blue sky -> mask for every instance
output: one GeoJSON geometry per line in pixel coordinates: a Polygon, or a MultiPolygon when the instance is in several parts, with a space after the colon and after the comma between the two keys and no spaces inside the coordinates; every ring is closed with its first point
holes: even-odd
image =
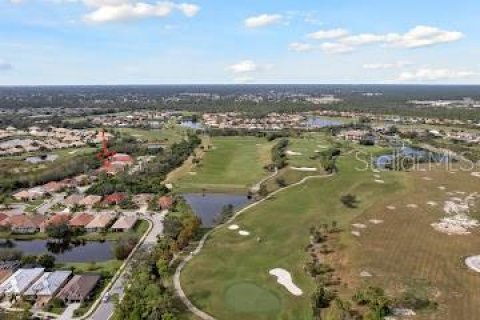
{"type": "Polygon", "coordinates": [[[234,1],[208,0],[157,1],[146,0],[0,0],[0,85],[73,84],[179,84],[202,83],[425,83],[480,84],[480,2],[472,0],[407,0],[397,1],[375,0],[244,0],[234,1]]]}

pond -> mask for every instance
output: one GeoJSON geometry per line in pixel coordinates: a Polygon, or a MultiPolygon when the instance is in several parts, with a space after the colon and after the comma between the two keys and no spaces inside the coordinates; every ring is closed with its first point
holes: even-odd
{"type": "Polygon", "coordinates": [[[114,259],[113,250],[113,242],[109,241],[102,242],[98,241],[88,241],[83,244],[63,243],[55,243],[44,240],[11,240],[14,246],[8,248],[18,249],[25,255],[38,255],[46,253],[55,256],[57,262],[67,263],[70,262],[102,262],[114,259]]]}
{"type": "Polygon", "coordinates": [[[46,154],[48,155],[43,155],[28,157],[24,160],[32,164],[36,164],[44,162],[51,162],[55,161],[58,157],[58,155],[54,154],[46,154]]]}
{"type": "Polygon", "coordinates": [[[317,128],[322,128],[326,127],[342,125],[344,123],[341,121],[323,117],[315,116],[311,117],[310,117],[306,120],[306,124],[308,127],[317,128]]]}
{"type": "Polygon", "coordinates": [[[407,146],[397,148],[392,152],[387,154],[381,155],[375,158],[375,167],[382,169],[386,169],[389,164],[398,156],[401,156],[413,159],[417,162],[423,163],[427,162],[434,163],[443,163],[449,161],[448,156],[439,153],[435,153],[427,150],[415,147],[407,146]]]}
{"type": "Polygon", "coordinates": [[[240,209],[253,202],[253,200],[248,198],[246,195],[238,195],[218,193],[187,193],[189,194],[182,194],[186,201],[190,206],[196,215],[201,218],[203,226],[208,227],[214,226],[220,217],[223,207],[230,204],[233,205],[235,211],[240,209]]]}

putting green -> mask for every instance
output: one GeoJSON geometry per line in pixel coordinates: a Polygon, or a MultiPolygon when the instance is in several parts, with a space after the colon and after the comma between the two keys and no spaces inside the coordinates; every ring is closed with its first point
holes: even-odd
{"type": "Polygon", "coordinates": [[[277,312],[281,306],[281,299],[272,292],[253,283],[242,282],[240,283],[236,283],[227,288],[224,297],[227,307],[234,312],[243,313],[266,313],[277,312]]]}

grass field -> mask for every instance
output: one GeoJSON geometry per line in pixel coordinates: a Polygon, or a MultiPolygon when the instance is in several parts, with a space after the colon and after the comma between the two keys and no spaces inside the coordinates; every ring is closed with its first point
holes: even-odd
{"type": "MultiPolygon", "coordinates": [[[[369,284],[385,288],[390,296],[397,296],[407,288],[417,287],[420,283],[432,293],[432,297],[439,305],[437,312],[419,313],[415,319],[480,319],[480,276],[464,266],[464,257],[480,254],[480,233],[477,229],[469,235],[450,236],[434,230],[430,224],[444,217],[443,202],[457,192],[479,192],[480,179],[463,172],[452,174],[443,168],[433,168],[427,171],[374,173],[355,170],[361,163],[351,154],[339,158],[339,172],[335,177],[314,178],[302,185],[281,192],[272,199],[262,203],[239,216],[235,223],[252,234],[248,237],[241,237],[234,231],[224,228],[214,231],[201,253],[188,264],[182,274],[181,281],[185,292],[195,305],[219,319],[311,319],[310,295],[314,287],[313,281],[302,268],[309,258],[305,248],[309,241],[309,228],[334,221],[344,230],[335,237],[334,252],[326,258],[344,284],[336,289],[343,298],[350,298],[357,288],[369,284]],[[291,272],[294,282],[305,292],[302,297],[294,297],[278,284],[268,271],[279,266],[291,272]],[[357,195],[360,201],[358,208],[346,209],[338,199],[347,192],[357,195]],[[353,223],[366,224],[367,228],[361,231],[360,238],[351,234],[353,223]],[[363,278],[359,276],[362,271],[370,272],[374,277],[363,278]],[[439,203],[436,207],[427,205],[428,200],[439,203]],[[383,220],[377,225],[370,223],[371,219],[383,220]],[[409,208],[407,204],[416,204],[419,208],[409,208]],[[376,183],[375,179],[384,180],[384,184],[376,183]],[[396,210],[388,210],[386,206],[394,206],[396,210]]],[[[321,142],[321,136],[310,140],[291,141],[290,150],[304,154],[289,163],[312,167],[308,154],[321,142]]],[[[370,150],[375,153],[381,150],[356,146],[360,151],[370,150]]],[[[479,203],[471,214],[480,217],[479,203]]]]}
{"type": "Polygon", "coordinates": [[[193,171],[187,172],[173,182],[181,191],[199,191],[205,188],[211,192],[246,192],[248,188],[257,182],[268,173],[262,168],[270,162],[270,150],[273,143],[268,143],[265,139],[250,137],[213,137],[210,142],[211,148],[205,154],[201,160],[200,164],[190,169],[193,171]]]}
{"type": "Polygon", "coordinates": [[[179,127],[171,127],[173,128],[155,129],[151,129],[129,128],[122,128],[114,129],[118,132],[128,134],[134,137],[139,139],[146,140],[149,142],[154,142],[167,141],[169,145],[180,141],[184,138],[185,132],[184,128],[179,127]]]}
{"type": "MultiPolygon", "coordinates": [[[[309,257],[304,249],[309,242],[309,228],[335,220],[341,225],[346,226],[356,217],[364,213],[377,201],[388,195],[405,187],[405,183],[399,174],[388,173],[388,182],[382,186],[373,182],[371,173],[353,170],[357,162],[350,156],[340,159],[339,164],[340,171],[339,176],[313,179],[300,186],[282,192],[239,217],[235,223],[252,233],[250,237],[241,237],[236,233],[227,229],[221,229],[214,232],[200,255],[193,259],[182,274],[182,282],[185,291],[191,300],[202,309],[220,319],[311,319],[310,295],[314,287],[311,279],[302,268],[309,257]],[[300,297],[293,297],[268,274],[269,270],[278,267],[283,268],[291,272],[295,283],[306,293],[300,297]],[[360,205],[357,209],[345,209],[339,200],[339,195],[348,192],[354,193],[359,197],[360,205]],[[253,299],[260,293],[265,298],[257,302],[253,299]],[[254,305],[247,310],[237,303],[254,305]],[[257,236],[261,238],[261,243],[256,241],[257,236]]],[[[346,233],[346,243],[353,241],[346,233]]]]}

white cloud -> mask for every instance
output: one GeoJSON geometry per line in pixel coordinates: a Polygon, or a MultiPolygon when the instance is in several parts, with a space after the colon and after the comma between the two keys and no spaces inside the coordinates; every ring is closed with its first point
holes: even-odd
{"type": "Polygon", "coordinates": [[[93,23],[102,23],[118,21],[124,21],[156,17],[165,17],[171,14],[175,11],[179,11],[188,17],[193,17],[198,13],[199,7],[193,4],[181,3],[183,4],[178,4],[168,1],[162,1],[152,4],[142,2],[132,3],[122,3],[124,0],[86,0],[90,6],[95,6],[97,9],[83,17],[85,21],[93,23]]]}
{"type": "Polygon", "coordinates": [[[258,71],[259,67],[258,66],[254,61],[250,60],[244,60],[230,66],[226,69],[236,74],[252,72],[258,71]]]}
{"type": "Polygon", "coordinates": [[[465,36],[462,33],[457,31],[447,31],[435,27],[418,25],[407,32],[402,34],[397,33],[377,34],[364,33],[364,34],[353,35],[341,38],[338,41],[346,45],[353,46],[360,46],[378,43],[405,48],[417,48],[430,46],[438,44],[451,42],[459,40],[465,36]]]}
{"type": "Polygon", "coordinates": [[[439,29],[435,27],[419,25],[415,27],[406,33],[398,36],[394,34],[389,37],[391,37],[390,42],[394,45],[409,48],[415,48],[429,46],[442,43],[446,43],[456,41],[461,39],[464,37],[463,33],[456,31],[448,31],[439,29]]]}
{"type": "Polygon", "coordinates": [[[470,77],[476,74],[470,71],[464,71],[448,69],[438,69],[422,68],[412,72],[407,71],[402,73],[398,76],[396,80],[404,82],[413,81],[411,82],[420,81],[433,81],[444,80],[461,79],[470,77]]]}
{"type": "Polygon", "coordinates": [[[344,29],[338,28],[336,29],[320,30],[316,32],[308,34],[307,37],[311,39],[318,40],[335,39],[343,37],[348,35],[348,31],[344,29]]]}
{"type": "Polygon", "coordinates": [[[261,14],[261,15],[249,17],[244,21],[244,25],[248,28],[255,28],[267,26],[279,23],[283,18],[283,16],[279,14],[261,14]]]}
{"type": "Polygon", "coordinates": [[[365,68],[363,69],[374,70],[388,69],[401,68],[407,66],[414,65],[410,62],[406,61],[396,61],[398,62],[390,63],[377,63],[365,64],[361,67],[365,68]]]}
{"type": "Polygon", "coordinates": [[[355,49],[354,47],[346,45],[341,43],[331,42],[326,42],[321,44],[321,48],[325,53],[330,54],[337,54],[348,53],[354,51],[355,49]]]}
{"type": "Polygon", "coordinates": [[[0,71],[3,71],[10,70],[14,67],[11,64],[6,61],[2,59],[0,59],[0,71]]]}
{"type": "MultiPolygon", "coordinates": [[[[341,28],[320,30],[313,33],[307,34],[307,38],[315,40],[331,40],[323,43],[320,47],[327,53],[331,54],[351,52],[359,47],[363,46],[376,44],[385,46],[405,48],[409,49],[425,47],[457,41],[463,38],[464,34],[458,31],[451,31],[445,30],[435,27],[422,25],[418,25],[404,33],[391,33],[377,34],[371,33],[351,34],[345,29],[341,28]]],[[[291,47],[291,50],[295,50],[295,47],[291,47]]],[[[308,43],[303,45],[307,47],[308,43]]]]}
{"type": "Polygon", "coordinates": [[[293,51],[302,52],[310,51],[314,49],[313,45],[307,43],[295,42],[294,42],[289,45],[289,50],[293,51]]]}

